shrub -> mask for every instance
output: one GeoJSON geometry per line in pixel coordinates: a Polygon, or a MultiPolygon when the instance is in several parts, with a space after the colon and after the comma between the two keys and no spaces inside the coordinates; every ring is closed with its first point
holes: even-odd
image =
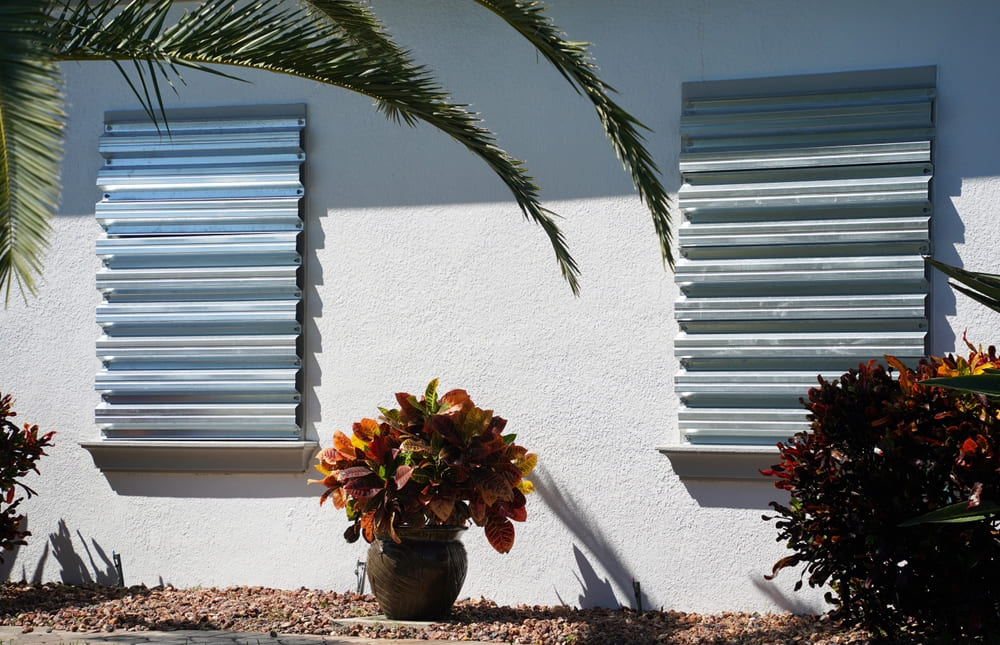
{"type": "Polygon", "coordinates": [[[769,579],[785,568],[804,564],[797,590],[806,578],[811,586],[831,585],[825,599],[835,606],[830,615],[892,637],[904,630],[951,634],[956,640],[1000,631],[1000,543],[994,523],[930,524],[903,528],[899,524],[930,511],[961,501],[1000,500],[1000,432],[997,403],[980,396],[920,384],[922,380],[940,375],[966,373],[997,365],[993,347],[986,353],[974,351],[968,359],[924,359],[914,372],[890,357],[889,362],[901,373],[895,381],[884,366],[873,361],[808,391],[811,431],[799,433],[779,447],[781,462],[762,474],[776,478],[775,486],[790,493],[788,505],[771,502],[777,518],[778,541],[785,541],[794,553],[777,561],[769,579]]]}
{"type": "MultiPolygon", "coordinates": [[[[17,414],[11,409],[12,399],[11,394],[0,397],[0,494],[4,506],[0,512],[0,546],[5,550],[13,550],[16,545],[26,544],[25,538],[31,535],[30,531],[22,530],[23,515],[18,514],[17,508],[24,497],[15,498],[18,486],[29,499],[36,492],[18,480],[30,471],[38,472],[35,462],[45,453],[44,448],[52,445],[51,441],[54,431],[40,436],[38,426],[25,423],[21,429],[9,419],[17,414]]],[[[0,550],[0,562],[5,561],[0,550]]]]}

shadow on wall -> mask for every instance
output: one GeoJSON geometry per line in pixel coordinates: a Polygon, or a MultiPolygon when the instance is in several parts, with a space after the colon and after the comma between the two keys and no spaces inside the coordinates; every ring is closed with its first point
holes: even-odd
{"type": "MultiPolygon", "coordinates": [[[[823,608],[818,608],[814,605],[783,593],[774,582],[770,582],[763,578],[763,574],[752,574],[750,577],[752,583],[762,594],[766,596],[776,605],[784,611],[796,615],[801,615],[819,613],[823,611],[823,608]]],[[[789,571],[785,575],[794,575],[796,572],[789,571]]]]}
{"type": "Polygon", "coordinates": [[[112,489],[120,496],[134,496],[167,497],[193,499],[265,499],[303,497],[313,497],[318,501],[322,489],[315,485],[310,485],[306,482],[314,473],[311,465],[302,473],[237,473],[169,472],[126,472],[106,471],[104,475],[112,489]]]}
{"type": "MultiPolygon", "coordinates": [[[[539,466],[534,470],[532,478],[536,491],[543,502],[571,532],[610,577],[602,579],[579,546],[573,544],[573,552],[580,574],[575,574],[582,588],[578,603],[582,608],[632,606],[632,602],[622,603],[619,598],[634,599],[632,583],[633,577],[616,553],[614,548],[598,529],[593,525],[573,498],[562,491],[543,467],[539,466]]],[[[564,601],[557,592],[560,602],[564,601]]]]}
{"type": "MultiPolygon", "coordinates": [[[[7,550],[0,552],[0,557],[3,561],[0,564],[0,581],[9,581],[13,572],[15,562],[20,550],[20,545],[13,545],[7,550]]],[[[20,530],[28,530],[28,517],[23,515],[19,527],[20,530]]],[[[26,539],[30,540],[30,536],[26,539]]]]}
{"type": "MultiPolygon", "coordinates": [[[[114,563],[105,550],[92,538],[89,543],[78,530],[75,540],[64,520],[59,520],[57,533],[51,533],[32,574],[29,579],[25,565],[21,565],[21,581],[42,584],[45,567],[49,557],[54,557],[60,567],[59,578],[65,584],[96,583],[109,586],[118,584],[118,574],[114,563]],[[74,542],[81,548],[86,561],[75,548],[74,542]]],[[[9,580],[14,567],[14,559],[12,556],[9,563],[5,562],[0,572],[5,574],[5,580],[9,580]]]]}
{"type": "Polygon", "coordinates": [[[690,495],[701,507],[714,508],[745,509],[771,511],[769,502],[787,500],[788,493],[775,488],[772,479],[761,476],[760,481],[752,480],[726,480],[687,478],[681,480],[690,495]]]}

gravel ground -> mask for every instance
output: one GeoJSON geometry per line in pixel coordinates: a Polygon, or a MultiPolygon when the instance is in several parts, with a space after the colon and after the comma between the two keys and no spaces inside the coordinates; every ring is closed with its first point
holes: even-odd
{"type": "Polygon", "coordinates": [[[871,642],[867,632],[848,630],[819,617],[782,614],[730,613],[704,615],[671,611],[647,611],[638,616],[633,610],[576,609],[560,606],[499,606],[487,600],[461,600],[455,606],[450,621],[417,627],[398,627],[363,625],[341,626],[335,620],[375,615],[380,612],[373,596],[302,589],[291,591],[252,587],[190,589],[133,587],[123,588],[94,585],[30,584],[7,583],[0,586],[0,625],[21,626],[25,632],[46,629],[86,632],[105,631],[200,629],[357,636],[369,638],[405,638],[575,645],[678,644],[835,644],[871,642]]]}

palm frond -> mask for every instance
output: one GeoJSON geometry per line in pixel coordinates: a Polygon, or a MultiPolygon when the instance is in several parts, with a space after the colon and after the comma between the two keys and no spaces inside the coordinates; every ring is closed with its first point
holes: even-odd
{"type": "Polygon", "coordinates": [[[616,91],[597,76],[595,65],[588,51],[589,43],[567,40],[546,14],[547,9],[541,2],[517,0],[476,0],[479,4],[495,13],[525,37],[563,76],[578,92],[582,92],[593,104],[616,154],[630,173],[635,186],[651,213],[663,260],[670,268],[674,267],[669,196],[660,181],[658,168],[643,143],[644,138],[639,130],[649,130],[608,96],[616,91]]]}
{"type": "MultiPolygon", "coordinates": [[[[421,120],[454,138],[484,161],[507,186],[525,217],[539,225],[548,236],[562,274],[575,294],[579,292],[578,269],[551,211],[541,206],[538,187],[523,165],[498,146],[495,137],[465,105],[453,103],[427,69],[413,64],[408,55],[390,42],[378,24],[355,3],[348,0],[309,0],[325,20],[277,0],[207,0],[166,27],[163,17],[172,0],[133,0],[120,9],[113,0],[80,1],[54,0],[65,7],[64,17],[51,25],[60,60],[115,60],[148,61],[148,68],[138,67],[140,81],[154,88],[157,74],[170,81],[172,69],[187,68],[219,74],[215,64],[274,71],[349,89],[375,99],[389,116],[400,115],[408,122],[421,120]],[[346,16],[354,18],[340,24],[335,19],[346,16]]],[[[150,114],[160,102],[144,91],[139,97],[150,114]]]]}
{"type": "Polygon", "coordinates": [[[50,219],[57,206],[65,119],[58,67],[50,55],[50,36],[46,29],[48,21],[44,5],[36,0],[4,0],[0,5],[0,284],[8,304],[13,283],[17,284],[23,297],[37,294],[36,278],[41,274],[41,260],[51,230],[50,219]]]}
{"type": "Polygon", "coordinates": [[[988,369],[985,373],[970,375],[947,377],[939,377],[921,380],[920,385],[931,385],[984,395],[995,398],[1000,397],[1000,373],[988,369]]]}
{"type": "Polygon", "coordinates": [[[1000,275],[990,274],[970,271],[927,258],[928,263],[960,284],[948,283],[956,290],[994,310],[1000,312],[1000,275]]]}
{"type": "MultiPolygon", "coordinates": [[[[419,75],[427,73],[426,68],[415,64],[410,53],[397,45],[383,25],[369,8],[359,3],[346,0],[309,0],[305,4],[307,11],[318,12],[331,20],[333,24],[342,29],[344,36],[353,42],[356,48],[368,50],[373,57],[382,57],[386,65],[397,65],[401,67],[400,73],[404,76],[415,74],[419,75]]],[[[391,120],[397,123],[403,122],[412,127],[418,124],[414,117],[392,105],[376,99],[376,108],[391,120]]]]}

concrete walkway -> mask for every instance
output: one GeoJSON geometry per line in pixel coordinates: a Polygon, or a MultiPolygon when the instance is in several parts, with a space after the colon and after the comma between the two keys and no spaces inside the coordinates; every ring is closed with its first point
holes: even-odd
{"type": "MultiPolygon", "coordinates": [[[[426,645],[430,643],[441,643],[449,641],[437,641],[406,639],[381,639],[341,636],[321,636],[290,634],[282,634],[272,637],[266,633],[205,630],[153,631],[88,632],[47,631],[43,628],[36,628],[33,632],[22,633],[22,627],[0,627],[0,645],[76,645],[80,644],[109,645],[426,645]]],[[[487,645],[478,641],[463,641],[467,645],[487,645]]]]}

